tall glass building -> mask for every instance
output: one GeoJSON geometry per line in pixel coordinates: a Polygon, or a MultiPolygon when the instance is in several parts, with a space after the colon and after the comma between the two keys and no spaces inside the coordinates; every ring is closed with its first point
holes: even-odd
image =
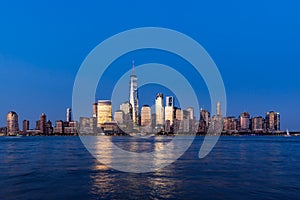
{"type": "Polygon", "coordinates": [[[163,95],[162,93],[158,93],[156,96],[155,105],[156,121],[156,126],[163,126],[164,124],[164,114],[163,99],[163,95]]]}
{"type": "Polygon", "coordinates": [[[132,64],[132,73],[130,77],[130,81],[129,96],[129,101],[132,106],[132,119],[134,124],[138,125],[139,123],[139,116],[138,95],[138,86],[137,77],[134,73],[134,61],[132,64]]]}
{"type": "Polygon", "coordinates": [[[166,99],[165,114],[165,121],[169,120],[170,121],[170,125],[173,125],[174,117],[174,98],[171,96],[167,96],[166,99]]]}

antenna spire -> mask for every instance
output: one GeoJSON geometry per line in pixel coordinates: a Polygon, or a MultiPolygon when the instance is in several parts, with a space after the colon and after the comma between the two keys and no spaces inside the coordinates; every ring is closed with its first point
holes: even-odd
{"type": "Polygon", "coordinates": [[[132,75],[134,75],[134,59],[132,62],[132,75]]]}

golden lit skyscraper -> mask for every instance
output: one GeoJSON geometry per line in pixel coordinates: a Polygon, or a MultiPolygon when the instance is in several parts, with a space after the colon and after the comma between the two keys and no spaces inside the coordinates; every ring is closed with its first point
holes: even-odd
{"type": "Polygon", "coordinates": [[[150,127],[151,125],[151,107],[150,109],[149,105],[144,105],[141,110],[141,126],[145,126],[150,127]]]}
{"type": "Polygon", "coordinates": [[[103,126],[105,122],[111,122],[112,120],[112,104],[110,100],[100,100],[98,101],[97,110],[97,127],[101,127],[103,126]]]}
{"type": "Polygon", "coordinates": [[[18,116],[16,112],[12,111],[7,114],[7,131],[8,135],[17,133],[19,131],[18,116]]]}
{"type": "Polygon", "coordinates": [[[158,93],[156,97],[155,104],[156,121],[156,126],[163,126],[164,124],[164,114],[163,99],[163,95],[162,93],[158,93]]]}

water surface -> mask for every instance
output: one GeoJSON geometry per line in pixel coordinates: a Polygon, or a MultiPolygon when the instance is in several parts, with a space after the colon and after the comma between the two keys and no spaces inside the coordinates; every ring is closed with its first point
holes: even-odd
{"type": "MultiPolygon", "coordinates": [[[[109,168],[99,162],[89,154],[78,137],[22,137],[18,138],[8,137],[0,137],[0,199],[141,199],[248,199],[300,199],[300,137],[260,137],[221,137],[214,149],[208,156],[200,160],[198,155],[203,137],[196,137],[194,143],[182,157],[174,163],[164,168],[151,173],[140,174],[120,172],[109,168]]],[[[159,137],[150,139],[145,142],[140,139],[125,137],[112,137],[111,140],[120,147],[137,152],[148,151],[159,143],[167,142],[170,138],[159,137]]]]}

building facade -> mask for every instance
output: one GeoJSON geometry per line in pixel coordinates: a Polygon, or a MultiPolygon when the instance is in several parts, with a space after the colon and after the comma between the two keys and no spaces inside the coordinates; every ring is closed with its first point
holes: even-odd
{"type": "Polygon", "coordinates": [[[151,127],[151,109],[149,105],[144,105],[141,110],[141,126],[151,127]]]}
{"type": "Polygon", "coordinates": [[[19,129],[18,116],[16,112],[12,111],[7,114],[6,122],[7,124],[7,134],[9,135],[13,135],[17,133],[18,133],[19,129]]]}
{"type": "Polygon", "coordinates": [[[280,131],[280,114],[277,112],[271,111],[266,113],[266,128],[268,132],[279,131],[280,131]]]}
{"type": "Polygon", "coordinates": [[[260,133],[264,132],[264,118],[260,116],[258,117],[256,117],[252,118],[251,128],[252,132],[256,133],[260,133]]]}
{"type": "Polygon", "coordinates": [[[199,132],[207,132],[209,126],[210,120],[210,112],[207,110],[205,110],[201,109],[200,112],[200,119],[199,128],[199,132]]]}
{"type": "Polygon", "coordinates": [[[118,110],[114,112],[114,121],[115,121],[119,124],[124,124],[124,112],[122,110],[118,110]]]}
{"type": "Polygon", "coordinates": [[[171,96],[167,96],[166,99],[165,114],[165,121],[169,120],[170,122],[170,126],[172,126],[174,121],[174,98],[171,96]]]}
{"type": "Polygon", "coordinates": [[[223,120],[223,130],[228,133],[237,132],[237,120],[234,118],[236,117],[230,116],[229,117],[225,117],[223,120]]]}
{"type": "Polygon", "coordinates": [[[68,122],[72,121],[71,108],[67,108],[66,113],[66,121],[68,122]]]}
{"type": "Polygon", "coordinates": [[[162,93],[158,93],[155,100],[155,106],[156,122],[156,126],[163,126],[164,124],[164,112],[163,99],[163,95],[162,93]]]}
{"type": "Polygon", "coordinates": [[[26,134],[29,129],[29,121],[27,120],[23,120],[23,134],[26,134]]]}
{"type": "Polygon", "coordinates": [[[40,117],[39,124],[39,129],[41,133],[46,134],[47,134],[47,129],[46,125],[47,121],[46,122],[47,118],[47,117],[45,113],[42,113],[40,117]]]}
{"type": "Polygon", "coordinates": [[[245,131],[249,132],[250,130],[250,114],[248,112],[245,112],[241,113],[241,114],[239,118],[240,126],[240,131],[245,131]]]}
{"type": "Polygon", "coordinates": [[[97,127],[101,127],[103,126],[105,122],[111,122],[112,120],[112,102],[109,100],[100,100],[98,101],[97,110],[97,127]]]}
{"type": "Polygon", "coordinates": [[[134,62],[132,65],[132,73],[130,77],[129,92],[129,101],[132,106],[132,118],[133,122],[135,125],[139,125],[139,113],[138,96],[138,81],[137,77],[134,73],[134,62]]]}

